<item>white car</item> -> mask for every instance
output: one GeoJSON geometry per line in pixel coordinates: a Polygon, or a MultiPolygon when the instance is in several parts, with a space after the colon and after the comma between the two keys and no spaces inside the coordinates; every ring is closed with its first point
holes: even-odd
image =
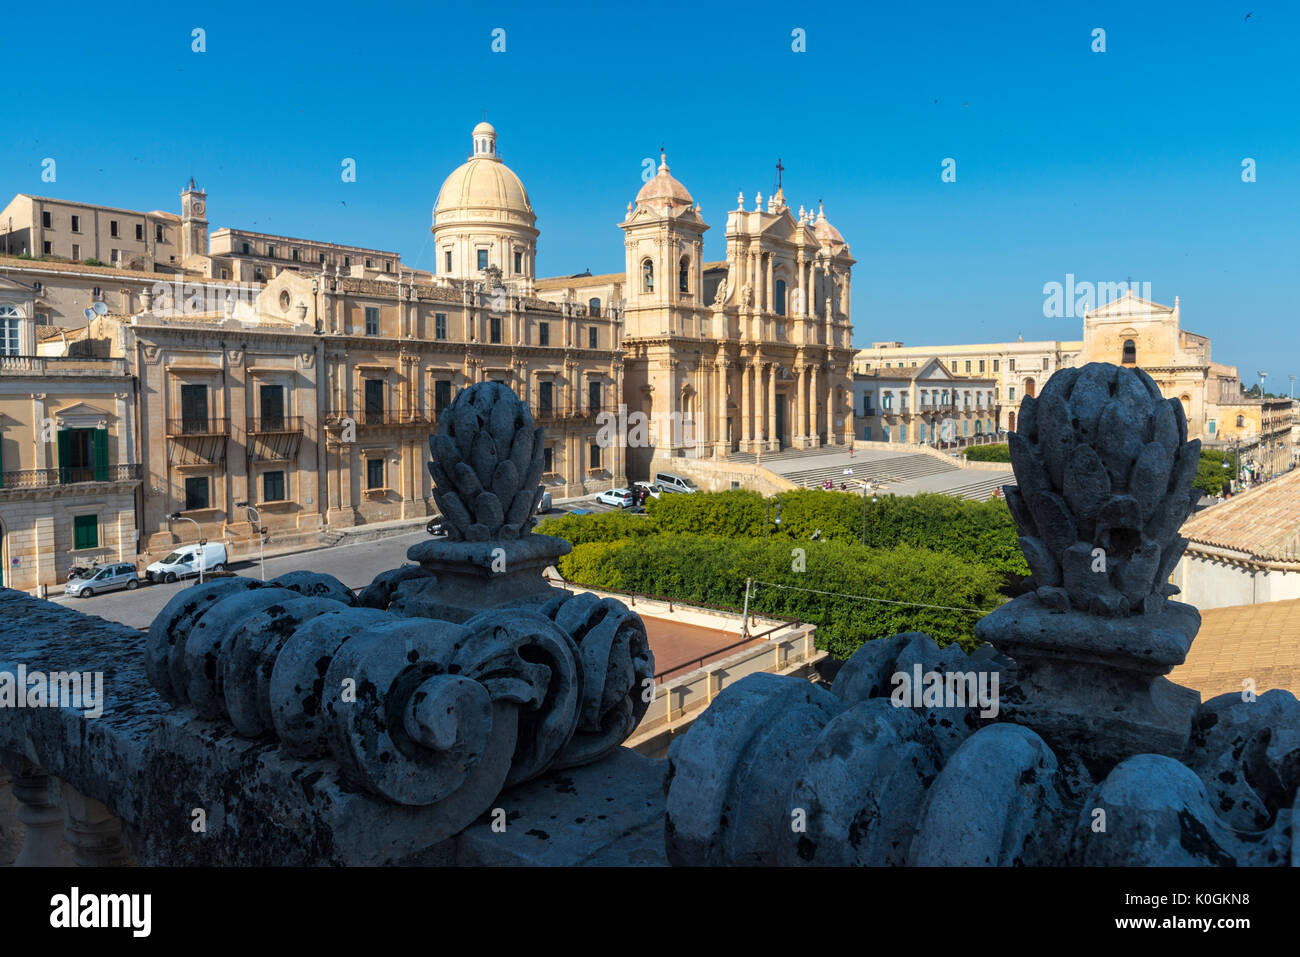
{"type": "Polygon", "coordinates": [[[193,544],[180,547],[161,560],[150,564],[145,571],[149,582],[173,582],[180,578],[198,575],[201,567],[204,572],[223,570],[228,559],[226,548],[223,543],[206,543],[200,546],[193,544]]]}
{"type": "Polygon", "coordinates": [[[661,497],[663,493],[658,488],[653,482],[643,481],[634,482],[634,488],[641,489],[647,493],[648,497],[657,499],[661,497]]]}
{"type": "Polygon", "coordinates": [[[630,489],[620,488],[601,492],[595,496],[597,502],[624,508],[634,504],[635,498],[630,489]]]}

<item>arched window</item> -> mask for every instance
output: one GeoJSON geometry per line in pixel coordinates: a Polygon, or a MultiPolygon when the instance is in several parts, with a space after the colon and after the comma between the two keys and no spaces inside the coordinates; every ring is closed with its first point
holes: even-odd
{"type": "Polygon", "coordinates": [[[782,279],[776,279],[775,284],[774,296],[775,298],[774,307],[775,313],[779,316],[784,316],[787,314],[786,299],[786,282],[782,279]]]}
{"type": "Polygon", "coordinates": [[[1008,412],[1008,431],[1015,431],[1016,426],[1015,421],[1015,412],[1008,412]]]}
{"type": "Polygon", "coordinates": [[[1127,365],[1132,365],[1136,364],[1136,349],[1135,340],[1128,339],[1123,342],[1122,364],[1127,365]]]}
{"type": "Polygon", "coordinates": [[[683,293],[689,293],[690,289],[690,260],[688,256],[683,256],[680,261],[679,266],[679,291],[683,293]]]}
{"type": "Polygon", "coordinates": [[[11,305],[2,305],[0,309],[0,355],[18,355],[21,351],[21,341],[20,334],[22,313],[15,307],[11,305]]]}
{"type": "Polygon", "coordinates": [[[1241,428],[1245,426],[1245,422],[1244,415],[1238,415],[1236,421],[1237,428],[1241,428]]]}
{"type": "Polygon", "coordinates": [[[649,293],[654,292],[654,268],[651,259],[645,259],[642,264],[643,286],[643,291],[649,293]]]}
{"type": "Polygon", "coordinates": [[[591,298],[588,303],[589,313],[590,317],[599,317],[601,314],[601,302],[599,298],[591,298]]]}

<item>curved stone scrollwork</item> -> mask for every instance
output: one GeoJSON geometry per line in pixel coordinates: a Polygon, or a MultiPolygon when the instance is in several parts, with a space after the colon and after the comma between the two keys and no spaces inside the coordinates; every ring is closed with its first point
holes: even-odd
{"type": "Polygon", "coordinates": [[[1165,581],[1184,544],[1176,532],[1188,509],[1199,444],[1188,440],[1180,403],[1165,401],[1144,372],[1090,364],[1053,375],[1037,400],[1025,399],[1011,449],[1017,481],[1007,495],[1037,587],[979,620],[975,633],[984,643],[969,655],[915,633],[868,641],[842,667],[830,692],[794,678],[754,674],[726,688],[669,751],[666,834],[668,857],[676,864],[1144,865],[1300,865],[1300,834],[1295,817],[1300,788],[1300,702],[1288,691],[1224,695],[1206,702],[1163,676],[1184,659],[1201,621],[1195,607],[1172,601],[1165,581]],[[986,682],[996,707],[975,709],[949,693],[972,683],[986,682]],[[923,677],[940,691],[933,701],[899,692],[923,677]]]}
{"type": "Polygon", "coordinates": [[[431,456],[428,467],[435,484],[433,495],[447,521],[452,540],[483,541],[491,539],[516,539],[527,534],[535,523],[535,513],[543,491],[539,485],[544,465],[543,430],[536,428],[530,411],[507,386],[485,381],[460,392],[439,417],[439,432],[428,439],[431,456]]]}

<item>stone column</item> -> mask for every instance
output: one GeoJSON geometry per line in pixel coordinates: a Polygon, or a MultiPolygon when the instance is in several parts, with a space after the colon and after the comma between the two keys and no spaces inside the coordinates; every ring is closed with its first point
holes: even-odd
{"type": "Polygon", "coordinates": [[[85,867],[102,867],[127,866],[135,863],[125,846],[122,837],[122,822],[112,811],[99,801],[86,797],[66,782],[51,778],[58,805],[62,807],[64,819],[64,838],[77,865],[85,867]]]}
{"type": "MultiPolygon", "coordinates": [[[[770,448],[774,450],[779,449],[779,437],[776,430],[776,405],[777,401],[776,386],[776,378],[777,364],[774,362],[769,365],[767,405],[768,423],[768,432],[767,436],[770,448]]],[[[769,282],[771,275],[769,267],[769,282]]]]}
{"type": "Polygon", "coordinates": [[[815,364],[811,367],[810,414],[811,425],[810,438],[812,447],[820,447],[822,443],[820,431],[820,426],[818,406],[820,399],[819,365],[815,364]]]}
{"type": "Polygon", "coordinates": [[[728,367],[727,359],[720,355],[716,363],[716,395],[717,423],[715,437],[715,457],[723,457],[729,453],[730,447],[728,439],[727,389],[728,367]]]}
{"type": "Polygon", "coordinates": [[[806,424],[806,390],[805,385],[806,367],[800,365],[795,368],[795,379],[796,385],[792,429],[794,445],[799,448],[805,447],[807,433],[806,424]]]}
{"type": "Polygon", "coordinates": [[[751,390],[750,379],[751,370],[749,361],[742,358],[740,362],[739,369],[741,380],[741,400],[739,413],[741,433],[741,448],[745,451],[750,451],[749,447],[752,437],[750,411],[751,390]]]}
{"type": "Polygon", "coordinates": [[[797,257],[797,267],[799,298],[799,309],[795,311],[796,316],[807,316],[806,262],[806,256],[801,250],[797,257]]]}

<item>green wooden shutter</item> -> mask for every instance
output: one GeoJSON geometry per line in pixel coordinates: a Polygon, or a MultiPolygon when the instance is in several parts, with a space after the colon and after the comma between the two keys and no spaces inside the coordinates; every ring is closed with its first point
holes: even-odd
{"type": "Polygon", "coordinates": [[[74,517],[74,549],[88,549],[98,547],[98,530],[97,515],[79,515],[74,517]]]}
{"type": "Polygon", "coordinates": [[[58,479],[59,484],[66,484],[69,480],[69,465],[71,456],[70,447],[70,433],[65,429],[57,431],[57,457],[58,479]]]}
{"type": "Polygon", "coordinates": [[[93,477],[95,481],[108,481],[108,453],[107,440],[108,436],[106,427],[94,429],[92,451],[93,477]]]}

